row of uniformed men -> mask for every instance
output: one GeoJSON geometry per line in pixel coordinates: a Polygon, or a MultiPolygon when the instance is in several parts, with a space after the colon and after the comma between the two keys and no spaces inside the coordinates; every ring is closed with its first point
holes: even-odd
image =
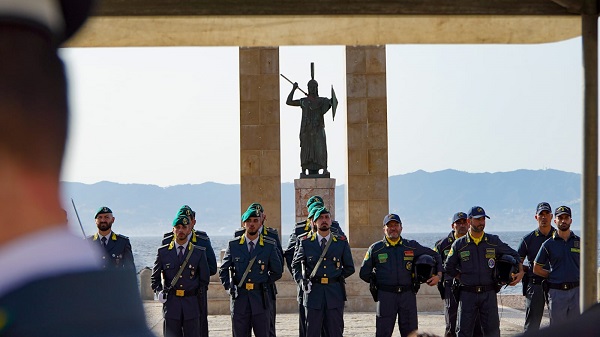
{"type": "MultiPolygon", "coordinates": [[[[387,215],[384,220],[384,239],[369,247],[361,268],[360,277],[373,285],[378,302],[376,331],[378,336],[391,336],[397,316],[402,337],[417,329],[415,274],[415,262],[419,256],[430,255],[436,260],[430,274],[439,273],[422,280],[433,287],[441,277],[441,257],[435,252],[440,252],[445,261],[449,255],[456,256],[446,263],[446,275],[439,287],[446,304],[447,336],[492,335],[499,334],[499,323],[493,290],[497,291],[496,264],[499,256],[507,254],[521,261],[527,256],[531,264],[534,258],[528,256],[555,232],[554,227],[547,228],[552,217],[550,206],[546,203],[539,203],[536,212],[539,228],[522,239],[518,254],[496,236],[484,233],[486,214],[481,207],[473,207],[468,215],[461,212],[455,213],[452,225],[453,231],[444,239],[437,242],[434,252],[412,240],[401,239],[402,223],[396,214],[387,215]],[[462,295],[458,301],[452,289],[453,276],[460,278],[462,295]],[[456,249],[460,254],[452,254],[451,246],[464,237],[456,249]],[[461,308],[458,323],[456,318],[460,302],[461,308]]],[[[354,272],[349,246],[338,223],[332,220],[320,197],[314,195],[307,203],[309,214],[308,220],[297,224],[282,255],[277,230],[263,226],[266,217],[261,204],[252,204],[242,217],[243,227],[235,233],[236,238],[229,243],[220,271],[221,282],[232,296],[231,306],[233,333],[237,336],[249,336],[251,328],[259,336],[275,336],[275,281],[281,277],[284,260],[298,284],[299,316],[299,336],[335,336],[343,334],[344,279],[354,272]]],[[[165,335],[170,335],[169,331],[188,331],[187,335],[197,335],[191,328],[198,327],[204,336],[209,334],[206,316],[208,276],[216,273],[216,260],[207,233],[193,230],[195,215],[188,205],[180,209],[174,223],[174,231],[166,234],[153,271],[153,289],[161,292],[160,272],[165,280],[164,299],[177,298],[165,306],[165,335]],[[170,284],[177,274],[182,261],[186,261],[190,282],[181,274],[179,283],[170,284]],[[194,246],[198,247],[197,260],[184,257],[194,246]],[[196,297],[198,305],[193,302],[185,297],[196,297]],[[204,259],[199,255],[205,255],[206,263],[195,264],[204,259]],[[196,324],[189,320],[196,317],[200,321],[196,324]]],[[[116,264],[133,264],[130,245],[125,237],[112,233],[110,227],[114,221],[111,210],[103,206],[96,214],[96,221],[100,232],[90,239],[99,242],[110,251],[119,246],[128,247],[124,253],[109,255],[116,264]]],[[[555,299],[578,286],[578,274],[564,273],[564,267],[555,271],[551,283],[555,299]]],[[[569,231],[571,210],[564,205],[557,209],[557,223],[568,232],[572,255],[578,257],[579,238],[569,231]]],[[[531,320],[537,320],[536,307],[528,300],[526,327],[531,320]]],[[[539,267],[551,260],[556,265],[558,260],[548,257],[553,248],[546,248],[540,256],[539,267]]],[[[523,274],[521,270],[505,282],[515,286],[523,274]]],[[[530,281],[523,286],[532,294],[540,282],[530,281]]],[[[568,305],[561,313],[573,314],[575,305],[568,305]]]]}

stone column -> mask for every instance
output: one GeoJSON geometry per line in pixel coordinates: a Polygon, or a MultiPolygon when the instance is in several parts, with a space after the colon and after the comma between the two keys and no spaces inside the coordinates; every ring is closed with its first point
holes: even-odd
{"type": "Polygon", "coordinates": [[[254,48],[239,47],[240,104],[240,149],[241,181],[241,204],[240,215],[246,210],[249,204],[257,202],[263,206],[267,215],[266,225],[278,229],[281,234],[281,195],[280,130],[279,83],[279,47],[258,47],[254,48]]]}
{"type": "Polygon", "coordinates": [[[387,97],[386,92],[386,51],[385,46],[360,46],[356,47],[346,46],[346,53],[348,162],[348,182],[346,190],[346,216],[351,246],[354,248],[365,247],[382,238],[382,219],[389,212],[388,179],[387,97]]]}

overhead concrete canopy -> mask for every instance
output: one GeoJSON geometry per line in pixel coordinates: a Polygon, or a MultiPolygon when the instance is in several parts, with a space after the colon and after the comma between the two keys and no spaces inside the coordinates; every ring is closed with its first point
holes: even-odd
{"type": "Polygon", "coordinates": [[[106,0],[101,2],[94,15],[76,38],[66,46],[79,47],[161,46],[272,46],[295,45],[348,45],[423,44],[538,43],[561,41],[581,35],[581,22],[579,16],[549,0],[458,0],[450,2],[446,0],[408,0],[400,1],[378,0],[373,1],[341,0],[324,0],[308,5],[303,2],[287,0],[274,1],[256,0],[125,0],[106,0]]]}

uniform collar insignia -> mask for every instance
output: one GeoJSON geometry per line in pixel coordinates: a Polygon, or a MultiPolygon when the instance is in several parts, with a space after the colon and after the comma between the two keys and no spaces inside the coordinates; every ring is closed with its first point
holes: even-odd
{"type": "Polygon", "coordinates": [[[111,238],[114,242],[115,241],[117,240],[117,236],[116,233],[113,232],[111,238]]]}

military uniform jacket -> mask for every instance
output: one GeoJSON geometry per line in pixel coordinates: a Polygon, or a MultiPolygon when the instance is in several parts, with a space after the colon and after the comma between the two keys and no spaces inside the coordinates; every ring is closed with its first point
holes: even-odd
{"type": "MultiPolygon", "coordinates": [[[[435,243],[434,250],[435,251],[440,254],[443,263],[444,262],[445,262],[450,250],[453,243],[456,239],[454,235],[454,231],[451,231],[446,238],[440,240],[435,243]]],[[[444,281],[448,281],[454,279],[451,277],[442,269],[444,274],[444,281]]]]}
{"type": "MultiPolygon", "coordinates": [[[[217,274],[217,264],[216,257],[214,251],[212,247],[211,241],[206,232],[198,230],[194,230],[190,239],[191,243],[197,246],[204,247],[209,268],[210,276],[217,274]]],[[[174,240],[174,236],[173,232],[168,232],[164,234],[162,244],[164,245],[169,243],[174,240]]]]}
{"type": "MultiPolygon", "coordinates": [[[[297,249],[299,240],[297,239],[302,235],[311,232],[310,222],[307,218],[307,220],[297,223],[295,227],[294,231],[290,236],[288,242],[287,248],[283,253],[288,270],[292,273],[291,265],[296,249],[297,249]]],[[[345,235],[337,221],[333,221],[330,229],[331,233],[337,236],[345,236],[345,235]]]]}
{"type": "Polygon", "coordinates": [[[362,280],[369,282],[372,273],[375,274],[377,285],[397,286],[411,286],[413,283],[413,262],[420,256],[424,254],[432,256],[436,262],[439,271],[442,267],[442,263],[440,255],[432,249],[420,245],[417,241],[400,238],[397,244],[393,245],[384,236],[383,240],[376,242],[369,247],[361,266],[359,275],[362,280]]]}
{"type": "MultiPolygon", "coordinates": [[[[270,241],[274,243],[277,249],[277,253],[280,261],[283,267],[284,262],[283,253],[281,242],[277,229],[271,228],[273,227],[268,227],[263,225],[261,231],[260,235],[262,235],[266,241],[270,241]]],[[[235,231],[234,237],[241,237],[245,235],[245,228],[240,228],[235,231]]]]}
{"type": "Polygon", "coordinates": [[[529,233],[522,238],[518,247],[517,251],[522,259],[527,258],[529,267],[527,273],[529,277],[535,277],[539,278],[539,276],[533,274],[533,264],[538,253],[542,245],[547,239],[551,238],[556,231],[556,230],[553,226],[546,237],[539,230],[539,228],[529,233]]]}
{"type": "Polygon", "coordinates": [[[446,272],[452,277],[456,277],[460,272],[460,280],[461,284],[471,286],[488,286],[495,285],[494,274],[494,269],[497,257],[506,254],[513,256],[516,261],[520,261],[519,254],[513,249],[505,243],[496,235],[484,233],[479,244],[475,244],[469,233],[454,242],[444,265],[446,272]]]}
{"type": "Polygon", "coordinates": [[[283,267],[276,247],[271,240],[266,240],[261,234],[251,255],[249,251],[245,235],[229,241],[219,272],[221,282],[226,290],[229,290],[232,286],[229,273],[230,268],[232,270],[233,282],[237,287],[252,258],[255,258],[254,262],[243,283],[238,289],[238,295],[237,299],[231,301],[231,311],[237,313],[244,313],[249,305],[252,314],[259,314],[264,312],[269,304],[264,302],[265,297],[264,290],[270,285],[282,277],[283,267]]]}
{"type": "MultiPolygon", "coordinates": [[[[163,305],[164,315],[165,318],[181,320],[182,315],[184,320],[196,318],[200,315],[199,307],[197,297],[198,291],[208,286],[210,277],[206,255],[206,248],[194,245],[189,241],[184,252],[184,259],[191,248],[193,251],[178,281],[173,288],[169,290],[167,297],[167,302],[163,305]],[[176,296],[177,291],[183,292],[183,296],[176,296]]],[[[152,289],[155,291],[164,291],[170,286],[180,267],[178,253],[175,247],[173,240],[169,245],[164,245],[159,248],[151,277],[152,283],[152,289]],[[164,280],[164,285],[161,281],[161,275],[164,280]]]]}
{"type": "Polygon", "coordinates": [[[580,278],[580,237],[576,235],[572,230],[567,241],[563,240],[556,231],[552,237],[543,243],[535,259],[535,263],[551,271],[547,280],[552,283],[578,282],[580,278]]]}
{"type": "Polygon", "coordinates": [[[101,246],[102,250],[103,268],[130,268],[135,270],[135,266],[130,242],[128,237],[123,235],[112,232],[110,233],[106,246],[103,246],[100,235],[97,233],[87,238],[90,241],[94,244],[101,246]]]}
{"type": "MultiPolygon", "coordinates": [[[[332,234],[330,237],[331,242],[324,258],[312,280],[312,289],[310,293],[304,295],[304,305],[309,308],[321,309],[324,300],[328,309],[339,308],[344,307],[344,290],[342,282],[356,271],[355,270],[349,244],[345,236],[338,237],[332,234]],[[322,284],[317,280],[322,280],[323,278],[327,278],[327,284],[322,284]]],[[[302,262],[306,269],[305,273],[306,277],[310,276],[317,263],[322,252],[317,233],[313,233],[302,237],[292,263],[292,269],[294,280],[300,285],[303,280],[302,262]]]]}

